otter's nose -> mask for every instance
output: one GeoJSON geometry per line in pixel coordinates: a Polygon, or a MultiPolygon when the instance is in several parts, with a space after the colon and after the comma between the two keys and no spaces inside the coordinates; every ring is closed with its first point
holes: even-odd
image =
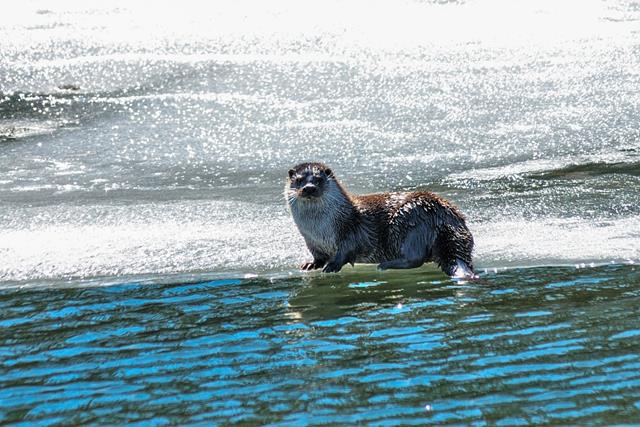
{"type": "Polygon", "coordinates": [[[317,190],[317,187],[314,185],[310,183],[304,186],[301,191],[303,196],[311,196],[315,194],[317,190]]]}

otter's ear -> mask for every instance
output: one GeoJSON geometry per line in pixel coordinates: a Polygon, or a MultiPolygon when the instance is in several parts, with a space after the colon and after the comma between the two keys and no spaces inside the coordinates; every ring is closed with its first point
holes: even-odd
{"type": "Polygon", "coordinates": [[[333,177],[333,173],[331,169],[328,168],[324,170],[326,176],[329,177],[333,177]]]}
{"type": "Polygon", "coordinates": [[[297,172],[293,169],[291,169],[288,171],[288,175],[290,179],[293,178],[293,177],[296,173],[297,172]]]}

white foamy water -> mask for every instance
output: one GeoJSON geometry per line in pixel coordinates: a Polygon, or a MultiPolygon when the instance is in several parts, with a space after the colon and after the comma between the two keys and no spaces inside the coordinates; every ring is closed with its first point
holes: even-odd
{"type": "Polygon", "coordinates": [[[306,256],[280,195],[286,171],[298,161],[326,161],[354,192],[429,189],[454,200],[468,216],[477,244],[476,265],[490,267],[639,261],[640,139],[640,66],[637,4],[626,1],[481,1],[461,2],[235,2],[155,4],[125,1],[94,4],[78,1],[28,1],[4,6],[0,30],[0,246],[2,282],[122,275],[204,272],[254,273],[290,271],[306,256]]]}
{"type": "Polygon", "coordinates": [[[14,221],[15,228],[4,229],[0,234],[0,253],[5,260],[0,271],[0,280],[43,280],[51,277],[74,278],[101,276],[132,275],[182,272],[188,265],[188,272],[265,272],[293,268],[303,260],[298,246],[305,243],[294,231],[290,219],[281,213],[245,203],[211,202],[185,204],[149,204],[137,206],[133,213],[128,207],[103,206],[99,211],[87,215],[82,208],[59,208],[33,209],[29,212],[31,225],[28,229],[22,228],[21,221],[14,221]],[[265,215],[267,220],[263,222],[252,221],[248,212],[265,215]],[[285,231],[275,238],[272,233],[277,229],[285,231]],[[95,222],[89,224],[88,218],[96,218],[95,222]]]}
{"type": "Polygon", "coordinates": [[[505,220],[484,223],[476,234],[477,250],[484,258],[493,260],[493,265],[515,266],[587,263],[634,263],[640,261],[640,233],[632,230],[640,230],[640,217],[636,216],[622,219],[596,222],[579,218],[548,218],[536,221],[512,220],[505,220]]]}

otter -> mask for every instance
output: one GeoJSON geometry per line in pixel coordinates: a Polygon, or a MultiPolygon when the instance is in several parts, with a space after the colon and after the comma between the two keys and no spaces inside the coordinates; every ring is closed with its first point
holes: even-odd
{"type": "Polygon", "coordinates": [[[322,163],[313,162],[300,164],[289,170],[284,192],[292,217],[313,257],[312,261],[303,264],[299,267],[305,271],[322,268],[324,273],[339,272],[346,263],[378,263],[378,270],[415,268],[433,260],[448,276],[464,278],[476,278],[472,263],[473,237],[466,225],[465,218],[453,204],[432,193],[423,191],[409,192],[395,192],[364,195],[352,195],[338,180],[331,169],[322,163]]]}

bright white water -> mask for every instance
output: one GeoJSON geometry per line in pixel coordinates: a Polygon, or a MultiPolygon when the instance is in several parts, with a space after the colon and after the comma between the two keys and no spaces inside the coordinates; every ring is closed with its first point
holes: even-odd
{"type": "Polygon", "coordinates": [[[639,261],[640,252],[640,6],[634,1],[486,1],[458,2],[263,2],[259,1],[155,4],[127,1],[90,4],[80,1],[28,1],[3,6],[0,36],[0,282],[26,282],[121,275],[214,272],[238,274],[291,271],[307,255],[284,207],[281,192],[287,169],[300,160],[320,160],[329,164],[353,192],[428,189],[452,199],[467,215],[477,243],[476,262],[480,267],[639,261]]]}

